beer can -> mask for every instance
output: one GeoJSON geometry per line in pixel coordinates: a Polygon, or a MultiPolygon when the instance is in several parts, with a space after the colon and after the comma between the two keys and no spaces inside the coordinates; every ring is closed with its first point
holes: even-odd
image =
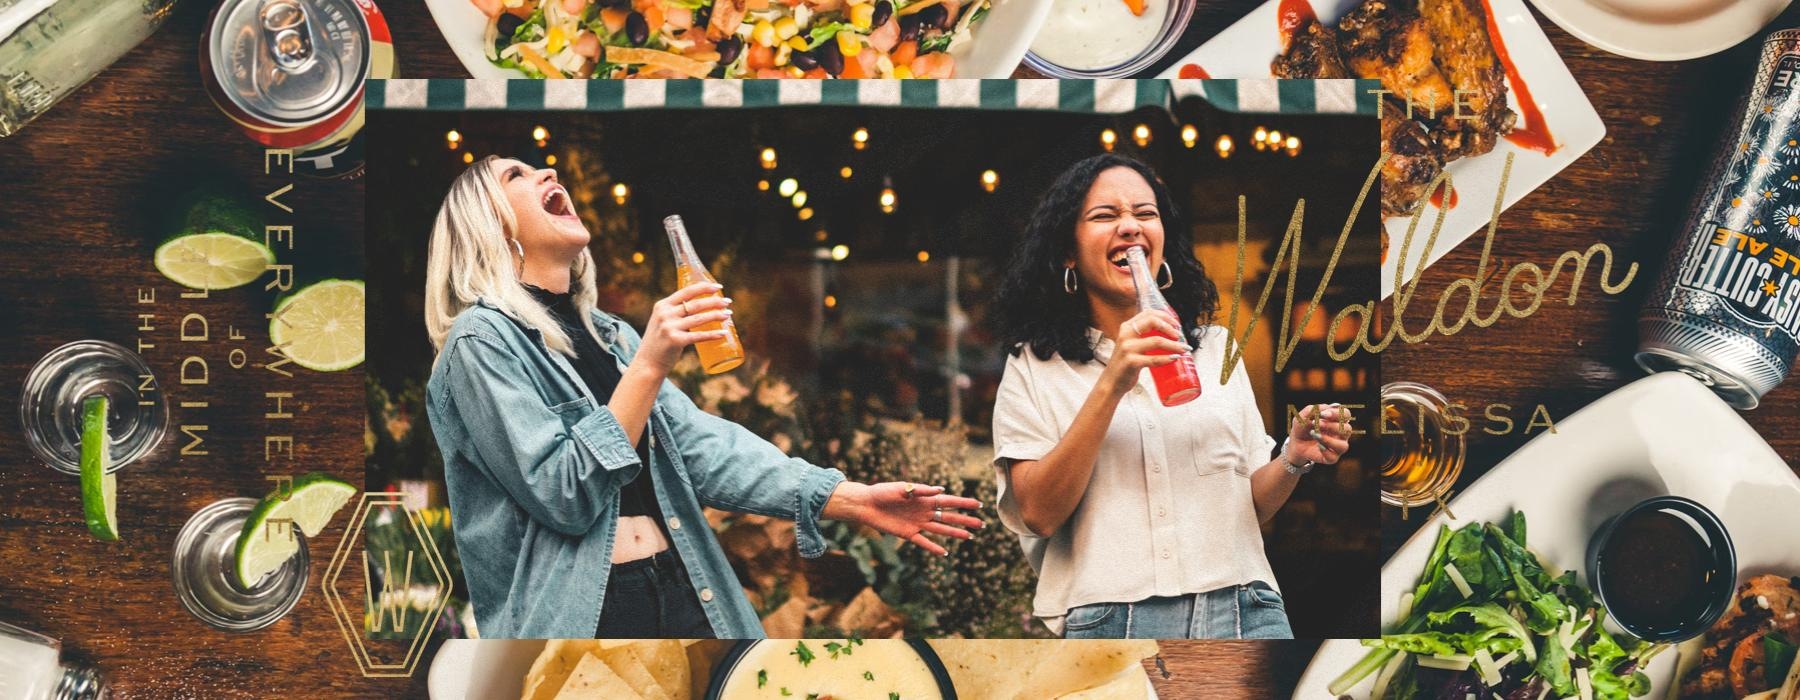
{"type": "Polygon", "coordinates": [[[1766,36],[1757,70],[1735,128],[1717,150],[1682,229],[1674,240],[1667,264],[1639,316],[1640,345],[1635,359],[1647,371],[1681,371],[1701,380],[1732,405],[1749,410],[1786,377],[1800,352],[1800,29],[1786,29],[1766,36]]]}
{"type": "Polygon", "coordinates": [[[360,133],[363,122],[363,99],[366,80],[394,77],[394,57],[391,38],[383,15],[370,0],[225,0],[213,12],[201,42],[201,73],[213,102],[248,136],[267,147],[293,150],[296,172],[321,178],[360,175],[363,160],[360,133]]]}

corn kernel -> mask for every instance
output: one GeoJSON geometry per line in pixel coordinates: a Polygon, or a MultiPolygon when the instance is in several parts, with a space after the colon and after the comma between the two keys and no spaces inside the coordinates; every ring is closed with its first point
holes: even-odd
{"type": "Polygon", "coordinates": [[[791,58],[792,48],[788,43],[784,42],[777,47],[774,57],[774,65],[778,67],[785,66],[789,64],[791,58]]]}
{"type": "Polygon", "coordinates": [[[785,40],[793,37],[797,35],[799,30],[798,25],[792,17],[785,16],[776,20],[773,25],[778,38],[785,40]]]}
{"type": "Polygon", "coordinates": [[[910,79],[914,77],[909,67],[903,65],[894,67],[893,76],[897,79],[910,79]]]}
{"type": "Polygon", "coordinates": [[[802,78],[806,77],[806,72],[795,66],[790,65],[787,69],[789,75],[794,78],[802,78]]]}
{"type": "Polygon", "coordinates": [[[776,41],[776,32],[774,26],[768,20],[764,20],[758,22],[753,28],[751,35],[752,41],[762,47],[773,47],[776,41]]]}
{"type": "Polygon", "coordinates": [[[567,39],[563,31],[558,27],[552,27],[547,34],[546,53],[549,55],[554,55],[567,45],[567,39]]]}
{"type": "Polygon", "coordinates": [[[840,31],[836,34],[836,38],[841,54],[845,57],[853,57],[859,54],[862,49],[862,44],[859,35],[853,32],[840,31]]]}
{"type": "Polygon", "coordinates": [[[785,44],[796,51],[803,51],[807,50],[809,45],[805,38],[795,36],[788,39],[785,44]]]}
{"type": "Polygon", "coordinates": [[[859,30],[867,31],[871,28],[874,5],[866,3],[852,6],[850,12],[851,24],[859,30]]]}

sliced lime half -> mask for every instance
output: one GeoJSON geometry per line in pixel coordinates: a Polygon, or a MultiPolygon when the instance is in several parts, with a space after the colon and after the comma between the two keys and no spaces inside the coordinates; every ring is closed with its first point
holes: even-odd
{"type": "Polygon", "coordinates": [[[187,287],[210,290],[231,288],[250,283],[262,275],[275,260],[273,252],[260,241],[225,232],[204,232],[177,236],[169,239],[157,248],[154,258],[155,267],[168,279],[187,287]]]}
{"type": "Polygon", "coordinates": [[[365,299],[364,283],[359,280],[327,279],[308,286],[282,299],[275,308],[270,327],[270,338],[295,364],[318,371],[338,371],[356,366],[364,361],[365,299]]]}
{"type": "Polygon", "coordinates": [[[300,539],[293,536],[295,527],[307,537],[318,536],[335,514],[358,492],[355,486],[336,478],[317,472],[295,478],[285,500],[280,489],[260,501],[247,517],[235,548],[237,581],[246,589],[252,589],[267,574],[278,569],[299,549],[300,539]]]}
{"type": "Polygon", "coordinates": [[[111,461],[111,444],[107,429],[109,414],[109,402],[106,396],[96,395],[84,399],[82,410],[83,421],[81,443],[80,476],[84,516],[89,530],[97,538],[108,541],[119,541],[116,513],[116,476],[107,472],[111,461]]]}

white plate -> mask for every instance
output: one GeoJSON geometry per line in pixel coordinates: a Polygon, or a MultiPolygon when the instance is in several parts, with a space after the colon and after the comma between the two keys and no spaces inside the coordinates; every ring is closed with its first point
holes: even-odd
{"type": "Polygon", "coordinates": [[[1658,61],[1679,61],[1710,55],[1731,47],[1757,33],[1790,4],[1792,0],[1532,0],[1533,4],[1550,20],[1574,36],[1597,48],[1629,58],[1658,61]]]}
{"type": "MultiPolygon", "coordinates": [[[[1049,11],[1051,0],[994,0],[989,14],[975,26],[972,39],[952,52],[956,60],[956,78],[1009,78],[1029,48],[1029,44],[1049,11]]],[[[424,0],[433,18],[454,53],[475,79],[524,79],[523,73],[494,66],[485,58],[482,40],[488,19],[468,0],[424,0]]]]}
{"type": "MultiPolygon", "coordinates": [[[[453,639],[445,642],[431,662],[428,678],[428,689],[430,700],[480,700],[520,697],[523,690],[523,679],[545,644],[545,640],[483,640],[453,639]]],[[[1146,677],[1146,700],[1158,700],[1158,695],[1146,677]]],[[[1133,668],[1126,668],[1121,674],[1133,672],[1133,668]]]]}
{"type": "MultiPolygon", "coordinates": [[[[1507,154],[1516,155],[1501,208],[1508,208],[1580,157],[1601,140],[1605,133],[1604,124],[1522,0],[1491,0],[1490,4],[1505,46],[1543,115],[1558,148],[1550,155],[1517,146],[1504,139],[1486,155],[1458,160],[1447,167],[1457,192],[1457,204],[1447,212],[1439,237],[1425,257],[1428,265],[1489,224],[1507,154]]],[[[1270,63],[1282,51],[1276,0],[1268,1],[1170,67],[1161,77],[1176,78],[1181,66],[1195,63],[1215,78],[1270,78],[1270,63]]],[[[1420,209],[1420,223],[1404,274],[1397,269],[1401,243],[1412,217],[1395,217],[1384,221],[1391,245],[1382,267],[1381,293],[1384,298],[1412,276],[1439,208],[1426,204],[1420,209]]],[[[1358,4],[1358,0],[1310,0],[1319,21],[1332,24],[1358,4]]],[[[1516,112],[1520,104],[1518,90],[1509,82],[1509,104],[1516,112]]],[[[1503,220],[1496,236],[1507,235],[1507,223],[1503,220]]]]}
{"type": "MultiPolygon", "coordinates": [[[[1517,508],[1527,515],[1529,546],[1558,568],[1575,570],[1584,581],[1585,551],[1591,534],[1608,518],[1645,498],[1672,493],[1698,501],[1720,516],[1733,538],[1741,576],[1765,573],[1800,574],[1800,548],[1795,548],[1794,533],[1800,532],[1800,479],[1736,412],[1698,382],[1678,372],[1658,373],[1617,390],[1557,424],[1557,433],[1542,433],[1472,484],[1449,505],[1459,520],[1449,521],[1440,513],[1408,540],[1382,569],[1382,625],[1393,623],[1400,593],[1415,586],[1432,549],[1439,526],[1498,521],[1517,508]]],[[[1301,678],[1294,695],[1297,700],[1324,700],[1329,682],[1361,659],[1366,649],[1356,640],[1326,640],[1301,678]]],[[[1653,683],[1652,697],[1660,697],[1672,679],[1676,654],[1665,652],[1644,669],[1653,683]]],[[[1354,698],[1367,698],[1373,683],[1373,673],[1349,693],[1354,698]]]]}

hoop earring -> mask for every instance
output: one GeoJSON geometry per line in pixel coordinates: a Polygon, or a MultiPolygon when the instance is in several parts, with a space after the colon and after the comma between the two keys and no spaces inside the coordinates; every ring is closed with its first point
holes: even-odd
{"type": "Polygon", "coordinates": [[[1073,273],[1073,267],[1064,268],[1063,283],[1063,287],[1066,293],[1072,295],[1076,293],[1078,288],[1078,279],[1073,273]]]}
{"type": "MultiPolygon", "coordinates": [[[[1173,276],[1172,269],[1168,263],[1164,261],[1161,267],[1160,273],[1166,273],[1168,280],[1167,282],[1161,282],[1157,285],[1159,289],[1167,289],[1172,286],[1174,281],[1173,276]]],[[[1159,277],[1163,276],[1159,274],[1159,277]]]]}
{"type": "Polygon", "coordinates": [[[525,255],[521,244],[516,237],[512,239],[510,239],[518,255],[521,268],[522,268],[525,259],[525,255]]]}

